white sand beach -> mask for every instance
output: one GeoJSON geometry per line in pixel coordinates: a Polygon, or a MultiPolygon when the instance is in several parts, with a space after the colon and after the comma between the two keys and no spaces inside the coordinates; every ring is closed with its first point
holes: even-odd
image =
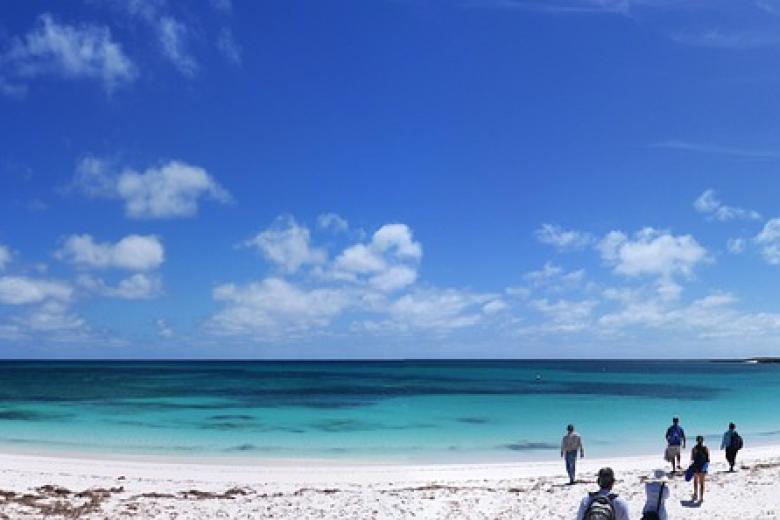
{"type": "MultiPolygon", "coordinates": [[[[630,503],[632,518],[639,518],[644,499],[643,479],[653,468],[662,466],[662,461],[651,456],[579,461],[577,485],[565,486],[563,463],[414,465],[338,465],[321,462],[303,463],[299,462],[239,465],[40,457],[28,455],[0,454],[0,518],[146,518],[163,519],[249,518],[388,519],[404,518],[471,519],[573,519],[581,497],[593,487],[594,474],[601,465],[613,466],[619,480],[614,490],[630,503]]],[[[714,451],[705,499],[700,506],[690,507],[691,485],[678,475],[670,483],[672,495],[667,503],[670,519],[780,519],[780,446],[747,449],[740,453],[739,472],[726,474],[721,452],[714,451]]]]}

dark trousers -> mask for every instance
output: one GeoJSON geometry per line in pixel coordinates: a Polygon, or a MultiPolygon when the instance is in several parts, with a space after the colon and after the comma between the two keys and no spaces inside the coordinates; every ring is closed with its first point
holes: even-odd
{"type": "Polygon", "coordinates": [[[571,482],[574,482],[576,469],[577,452],[575,449],[570,451],[566,451],[565,454],[566,469],[571,482]]]}
{"type": "Polygon", "coordinates": [[[737,452],[738,450],[734,448],[730,447],[729,447],[727,448],[726,449],[726,457],[731,469],[735,465],[737,452]]]}

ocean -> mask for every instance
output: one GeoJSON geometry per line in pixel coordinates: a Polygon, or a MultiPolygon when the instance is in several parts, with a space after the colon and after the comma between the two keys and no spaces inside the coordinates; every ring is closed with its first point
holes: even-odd
{"type": "Polygon", "coordinates": [[[511,462],[557,458],[560,439],[568,423],[574,424],[583,437],[587,457],[662,454],[664,431],[676,414],[691,439],[701,433],[714,450],[729,421],[735,421],[747,447],[780,442],[780,364],[700,361],[533,361],[0,361],[0,451],[49,454],[160,456],[187,459],[323,459],[348,462],[511,462]]]}

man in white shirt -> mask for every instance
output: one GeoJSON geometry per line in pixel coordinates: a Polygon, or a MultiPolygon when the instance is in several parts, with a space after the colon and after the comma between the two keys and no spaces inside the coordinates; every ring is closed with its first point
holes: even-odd
{"type": "Polygon", "coordinates": [[[600,488],[598,492],[590,493],[583,498],[580,505],[577,516],[577,520],[586,520],[600,518],[609,518],[610,516],[606,514],[606,510],[611,508],[614,513],[613,518],[616,520],[630,520],[629,515],[629,509],[626,502],[615,494],[611,493],[615,480],[614,472],[611,468],[606,467],[599,470],[597,482],[600,488]]]}

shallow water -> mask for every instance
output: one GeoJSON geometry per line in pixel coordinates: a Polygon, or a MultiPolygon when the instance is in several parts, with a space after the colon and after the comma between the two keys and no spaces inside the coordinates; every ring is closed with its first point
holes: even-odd
{"type": "Polygon", "coordinates": [[[728,422],[735,421],[748,446],[780,442],[780,365],[687,361],[469,361],[341,362],[30,362],[0,361],[0,448],[38,452],[118,453],[194,457],[319,458],[384,461],[508,461],[557,458],[559,441],[566,424],[573,421],[584,438],[587,456],[646,454],[663,451],[663,433],[673,415],[679,415],[688,435],[704,434],[715,449],[728,422]]]}

